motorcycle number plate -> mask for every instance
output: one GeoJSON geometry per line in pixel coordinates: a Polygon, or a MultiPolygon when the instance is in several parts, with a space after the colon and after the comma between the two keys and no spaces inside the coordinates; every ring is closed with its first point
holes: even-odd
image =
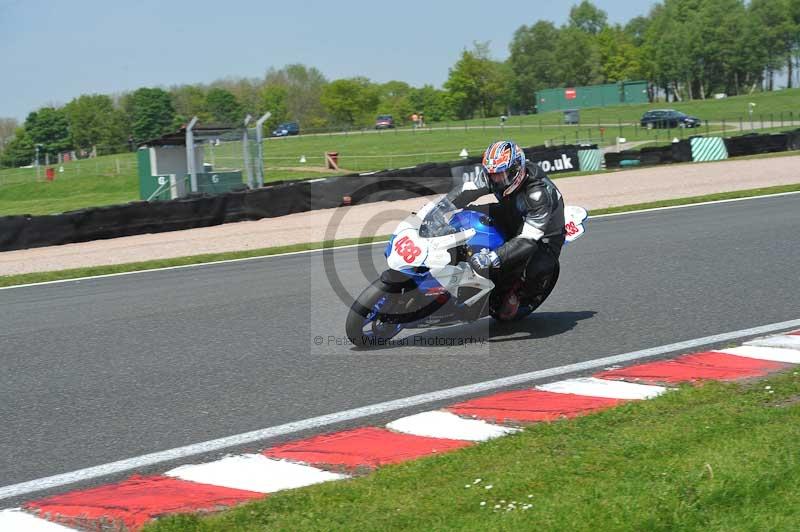
{"type": "Polygon", "coordinates": [[[588,217],[588,213],[584,208],[576,206],[567,206],[565,209],[565,238],[566,242],[571,242],[581,237],[586,232],[583,223],[588,217]]]}
{"type": "Polygon", "coordinates": [[[413,264],[422,252],[421,248],[415,244],[413,240],[408,236],[404,236],[403,238],[397,240],[394,244],[395,252],[408,264],[413,264]]]}

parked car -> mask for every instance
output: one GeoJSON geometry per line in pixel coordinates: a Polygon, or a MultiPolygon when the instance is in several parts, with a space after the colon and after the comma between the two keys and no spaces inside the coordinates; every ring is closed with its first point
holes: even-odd
{"type": "Polygon", "coordinates": [[[291,135],[299,135],[299,124],[296,122],[286,122],[278,125],[275,130],[272,131],[272,137],[283,137],[291,135]]]}
{"type": "Polygon", "coordinates": [[[392,115],[379,115],[376,120],[375,129],[383,129],[394,128],[395,126],[392,115]]]}
{"type": "Polygon", "coordinates": [[[640,121],[640,126],[648,129],[663,128],[692,128],[699,127],[703,124],[700,119],[672,109],[663,109],[661,110],[655,110],[647,111],[642,117],[640,121]]]}

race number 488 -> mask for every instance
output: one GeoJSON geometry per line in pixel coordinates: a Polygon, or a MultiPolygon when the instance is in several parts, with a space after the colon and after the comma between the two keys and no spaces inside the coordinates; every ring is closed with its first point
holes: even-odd
{"type": "Polygon", "coordinates": [[[394,245],[395,251],[401,256],[406,263],[412,264],[421,253],[421,249],[415,245],[413,241],[407,236],[406,236],[396,241],[394,245]]]}

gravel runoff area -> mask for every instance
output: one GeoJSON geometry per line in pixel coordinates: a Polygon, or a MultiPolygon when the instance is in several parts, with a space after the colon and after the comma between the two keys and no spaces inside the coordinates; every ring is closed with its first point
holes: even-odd
{"type": "MultiPolygon", "coordinates": [[[[390,202],[380,202],[341,208],[320,210],[255,221],[226,224],[212,227],[135,236],[0,253],[0,275],[8,275],[134,262],[219,252],[238,251],[286,245],[391,233],[399,220],[425,203],[427,197],[390,202]]],[[[580,205],[589,210],[725,192],[800,183],[800,156],[653,167],[557,179],[557,184],[564,195],[567,204],[580,205]]]]}

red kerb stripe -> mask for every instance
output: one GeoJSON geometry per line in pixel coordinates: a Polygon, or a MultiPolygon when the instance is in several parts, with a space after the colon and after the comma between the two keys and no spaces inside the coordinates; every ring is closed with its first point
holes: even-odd
{"type": "Polygon", "coordinates": [[[763,376],[771,372],[790,367],[786,364],[720,353],[711,351],[681,356],[675,359],[643,364],[621,369],[601,372],[593,376],[600,378],[648,383],[670,383],[689,382],[703,380],[733,380],[763,376]]]}
{"type": "Polygon", "coordinates": [[[601,398],[536,390],[517,391],[505,392],[475,399],[453,405],[447,410],[462,416],[472,416],[487,420],[499,422],[508,421],[528,422],[543,421],[550,421],[562,418],[569,418],[613,407],[625,401],[617,399],[601,398]]]}
{"type": "Polygon", "coordinates": [[[267,457],[289,459],[315,465],[325,465],[349,467],[375,467],[386,464],[397,463],[432,454],[439,453],[467,446],[472,443],[464,441],[425,437],[395,433],[388,430],[374,427],[367,427],[330,434],[318,436],[281,445],[268,449],[263,452],[267,457]]]}
{"type": "Polygon", "coordinates": [[[93,530],[120,529],[137,530],[151,519],[167,514],[217,510],[254,499],[263,498],[265,494],[195,483],[173,478],[157,476],[145,477],[136,475],[122,482],[85,490],[71,492],[28,503],[25,508],[30,511],[37,512],[39,516],[70,526],[93,530]]]}

